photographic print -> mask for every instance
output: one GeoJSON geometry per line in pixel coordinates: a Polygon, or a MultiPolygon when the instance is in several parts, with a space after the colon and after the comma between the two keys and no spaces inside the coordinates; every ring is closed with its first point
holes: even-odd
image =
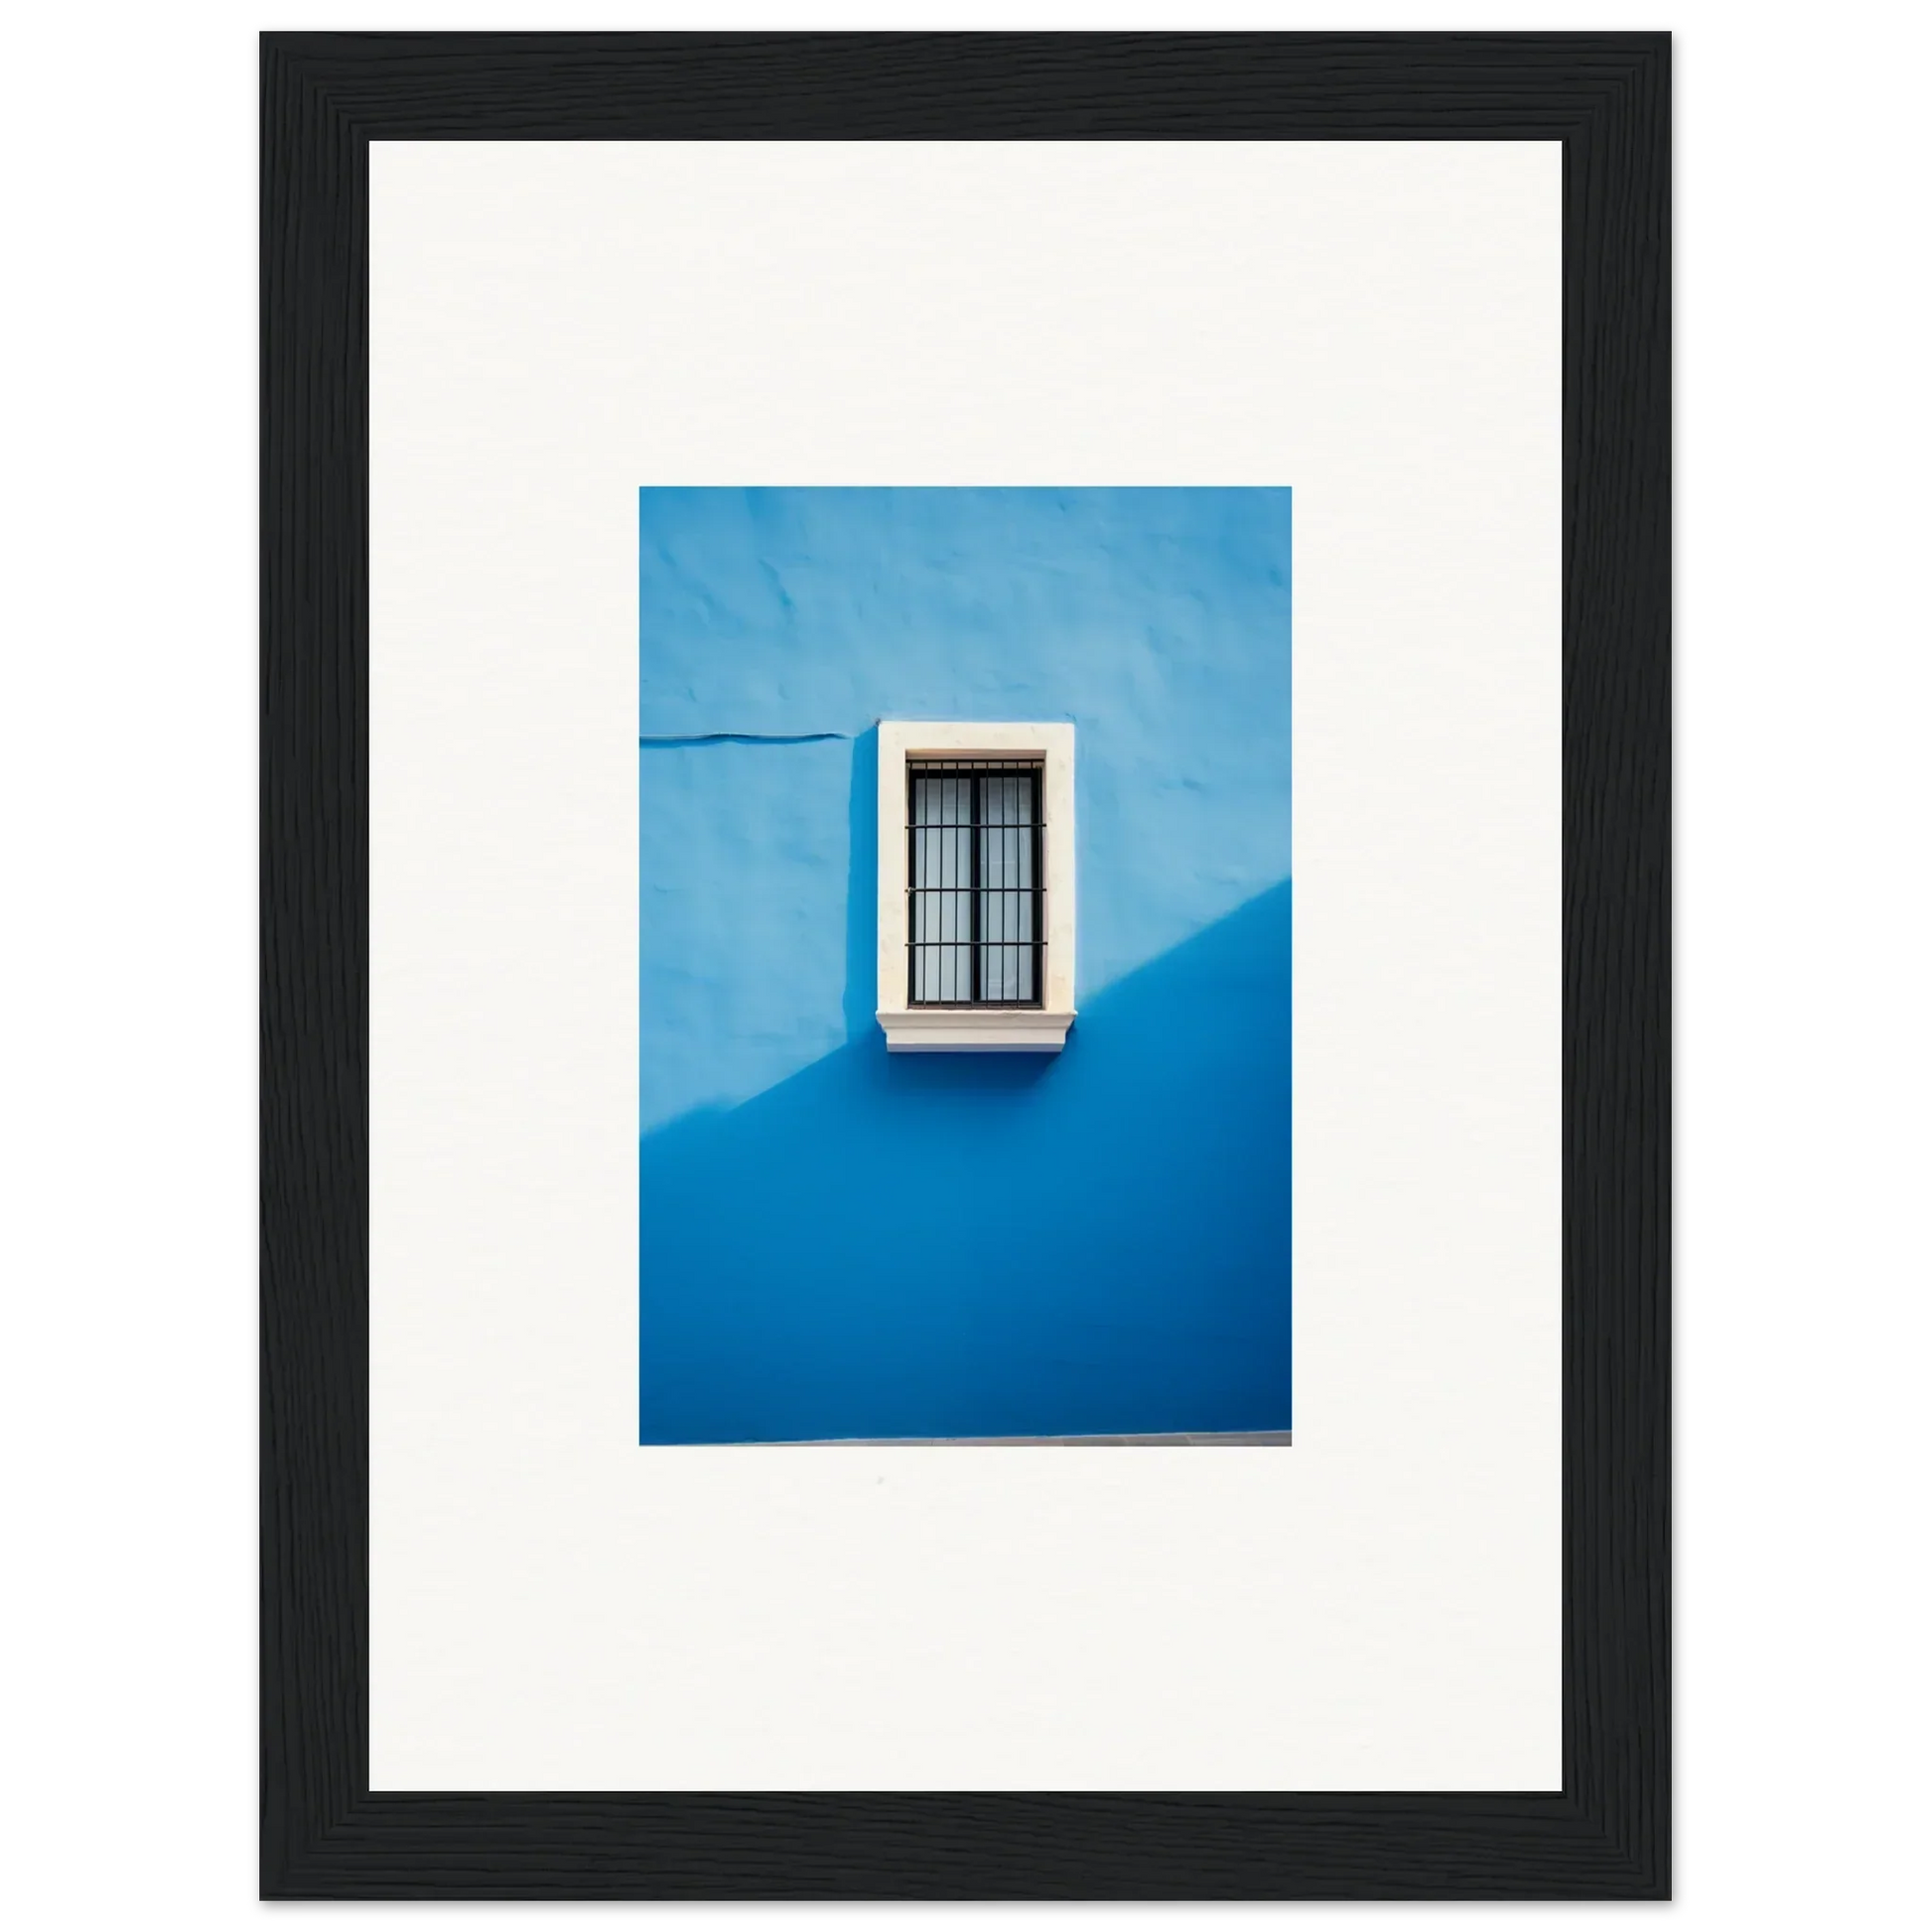
{"type": "Polygon", "coordinates": [[[644,1445],[879,1443],[1291,1444],[1291,492],[1285,488],[643,488],[639,501],[639,1439],[644,1445]]]}

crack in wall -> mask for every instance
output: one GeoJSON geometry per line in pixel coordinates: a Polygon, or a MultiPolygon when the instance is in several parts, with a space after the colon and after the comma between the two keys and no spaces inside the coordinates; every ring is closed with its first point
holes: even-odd
{"type": "Polygon", "coordinates": [[[768,735],[727,732],[720,732],[693,736],[639,737],[640,748],[657,749],[689,748],[722,743],[783,746],[836,741],[850,742],[854,735],[834,732],[793,735],[768,735]]]}

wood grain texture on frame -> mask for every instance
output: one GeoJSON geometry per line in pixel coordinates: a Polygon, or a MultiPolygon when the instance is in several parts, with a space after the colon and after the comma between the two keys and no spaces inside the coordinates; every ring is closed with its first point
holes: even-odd
{"type": "Polygon", "coordinates": [[[275,1898],[1662,1898],[1669,1894],[1669,36],[1659,35],[268,35],[261,42],[261,1892],[275,1898]],[[367,145],[373,139],[1561,140],[1564,149],[1564,1788],[1560,1794],[371,1794],[368,1788],[368,1080],[367,145]]]}

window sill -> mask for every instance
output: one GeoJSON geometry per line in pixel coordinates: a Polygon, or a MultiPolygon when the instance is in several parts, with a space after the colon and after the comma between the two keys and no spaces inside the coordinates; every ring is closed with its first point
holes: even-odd
{"type": "Polygon", "coordinates": [[[877,1018],[886,1035],[889,1052],[1059,1052],[1075,1016],[1072,1012],[1045,1012],[1034,1009],[934,1008],[878,1013],[877,1018]]]}

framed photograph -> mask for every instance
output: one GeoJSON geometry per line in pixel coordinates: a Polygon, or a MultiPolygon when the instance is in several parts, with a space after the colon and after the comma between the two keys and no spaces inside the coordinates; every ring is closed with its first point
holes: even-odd
{"type": "Polygon", "coordinates": [[[1667,35],[273,34],[262,39],[262,1878],[267,1898],[1661,1898],[1669,1895],[1669,40],[1667,35]]]}
{"type": "Polygon", "coordinates": [[[638,763],[639,1441],[645,1445],[1287,1446],[1292,1442],[1291,507],[1288,488],[644,488],[640,492],[638,763]]]}

